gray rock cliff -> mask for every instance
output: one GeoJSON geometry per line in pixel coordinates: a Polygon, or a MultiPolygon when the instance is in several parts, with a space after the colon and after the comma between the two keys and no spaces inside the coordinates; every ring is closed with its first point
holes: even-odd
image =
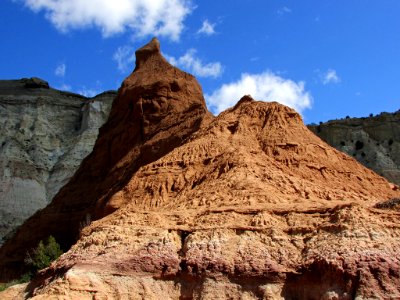
{"type": "Polygon", "coordinates": [[[400,110],[394,113],[382,113],[376,116],[372,116],[365,118],[349,118],[329,121],[318,125],[310,125],[308,126],[312,131],[329,144],[355,158],[365,166],[373,170],[395,184],[400,185],[400,110]]]}
{"type": "Polygon", "coordinates": [[[91,152],[98,134],[98,129],[107,120],[113,99],[117,93],[113,91],[105,92],[92,98],[87,98],[80,95],[61,91],[50,88],[47,82],[37,78],[16,80],[0,80],[0,242],[26,219],[39,209],[45,207],[62,186],[67,182],[79,166],[83,158],[91,152]]]}

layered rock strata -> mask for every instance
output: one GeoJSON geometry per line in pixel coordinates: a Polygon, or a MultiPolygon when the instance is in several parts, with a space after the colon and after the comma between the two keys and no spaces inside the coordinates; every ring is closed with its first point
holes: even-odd
{"type": "Polygon", "coordinates": [[[367,118],[349,118],[329,121],[318,125],[314,125],[308,126],[311,130],[326,142],[337,149],[346,153],[356,159],[365,166],[373,170],[395,184],[400,185],[400,111],[393,113],[382,113],[376,116],[371,116],[367,118]]]}
{"type": "Polygon", "coordinates": [[[0,242],[5,235],[11,235],[14,229],[38,210],[44,208],[51,200],[61,187],[67,183],[79,166],[82,159],[91,152],[98,134],[98,129],[107,119],[112,102],[117,93],[112,92],[105,92],[93,98],[88,98],[75,94],[56,90],[49,87],[48,83],[37,78],[16,80],[0,80],[0,229],[0,242]]]}
{"type": "Polygon", "coordinates": [[[67,298],[128,299],[354,299],[400,297],[400,260],[397,255],[400,232],[396,198],[400,197],[398,188],[346,155],[329,146],[308,130],[295,110],[274,102],[266,103],[253,100],[250,96],[243,97],[236,106],[213,118],[206,109],[199,85],[193,77],[169,65],[160,54],[158,40],[153,41],[137,51],[136,69],[124,82],[113,105],[109,120],[102,128],[93,151],[84,161],[72,180],[59,192],[49,206],[28,220],[0,251],[0,264],[3,277],[10,276],[20,264],[25,250],[47,235],[52,234],[66,246],[74,244],[68,252],[26,285],[21,285],[2,293],[1,297],[67,298]],[[88,213],[96,220],[79,231],[78,225],[88,213]],[[32,235],[32,227],[39,229],[32,235]]]}

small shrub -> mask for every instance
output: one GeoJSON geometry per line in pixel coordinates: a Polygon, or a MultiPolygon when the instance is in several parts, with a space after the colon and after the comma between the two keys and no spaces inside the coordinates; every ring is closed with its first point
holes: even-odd
{"type": "Polygon", "coordinates": [[[32,271],[36,273],[38,271],[42,269],[46,268],[63,253],[61,249],[59,244],[58,244],[53,236],[50,236],[48,239],[46,244],[40,241],[37,247],[30,253],[28,253],[25,259],[25,263],[32,268],[32,271]]]}
{"type": "Polygon", "coordinates": [[[0,284],[0,292],[5,290],[10,287],[17,284],[26,283],[30,281],[32,276],[31,273],[25,273],[20,279],[14,280],[13,280],[10,282],[2,284],[0,284]]]}
{"type": "Polygon", "coordinates": [[[29,272],[25,274],[21,276],[21,277],[18,281],[18,283],[25,283],[30,281],[32,277],[32,274],[29,272]]]}

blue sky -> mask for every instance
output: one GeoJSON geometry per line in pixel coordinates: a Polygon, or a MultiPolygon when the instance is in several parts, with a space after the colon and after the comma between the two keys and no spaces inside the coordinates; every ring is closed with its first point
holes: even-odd
{"type": "Polygon", "coordinates": [[[154,36],[158,36],[164,54],[170,62],[195,75],[201,84],[210,109],[215,114],[237,102],[242,95],[249,94],[259,100],[278,101],[293,107],[301,112],[306,123],[316,122],[348,116],[366,116],[384,111],[397,111],[400,107],[400,2],[396,0],[287,0],[222,0],[216,1],[158,0],[1,0],[0,5],[0,31],[2,39],[0,50],[0,79],[11,79],[36,76],[48,80],[52,87],[68,90],[90,96],[103,91],[117,88],[134,67],[134,50],[148,42],[154,36]]]}

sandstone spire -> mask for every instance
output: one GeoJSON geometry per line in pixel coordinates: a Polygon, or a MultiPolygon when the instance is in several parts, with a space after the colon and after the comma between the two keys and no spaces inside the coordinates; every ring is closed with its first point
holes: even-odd
{"type": "Polygon", "coordinates": [[[157,60],[166,60],[161,56],[160,44],[157,38],[153,38],[150,42],[135,52],[136,60],[136,69],[137,69],[144,65],[148,59],[151,59],[152,57],[157,60]]]}

